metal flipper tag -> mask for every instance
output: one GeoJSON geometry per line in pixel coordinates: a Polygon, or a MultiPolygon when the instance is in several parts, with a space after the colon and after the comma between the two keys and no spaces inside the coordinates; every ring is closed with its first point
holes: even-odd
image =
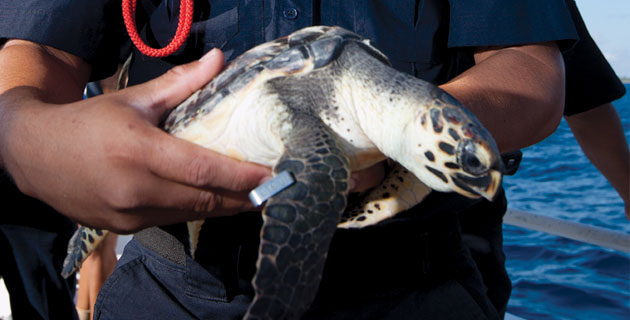
{"type": "Polygon", "coordinates": [[[291,174],[287,171],[283,171],[270,180],[259,186],[253,190],[249,194],[249,198],[252,203],[256,206],[260,206],[267,200],[278,193],[295,183],[295,180],[291,174]]]}

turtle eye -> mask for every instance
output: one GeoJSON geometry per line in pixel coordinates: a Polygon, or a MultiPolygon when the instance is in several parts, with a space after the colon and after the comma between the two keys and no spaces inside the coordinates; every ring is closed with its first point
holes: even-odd
{"type": "Polygon", "coordinates": [[[476,148],[474,142],[470,140],[465,141],[460,149],[458,160],[460,165],[463,169],[466,172],[473,175],[481,175],[487,172],[487,169],[482,162],[476,155],[476,148]]]}

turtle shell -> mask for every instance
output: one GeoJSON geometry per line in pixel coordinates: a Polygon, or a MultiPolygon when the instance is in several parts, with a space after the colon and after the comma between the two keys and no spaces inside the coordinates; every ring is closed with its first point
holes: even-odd
{"type": "Polygon", "coordinates": [[[166,119],[163,126],[165,130],[173,134],[187,127],[190,122],[209,113],[225,96],[238,94],[253,81],[260,80],[265,81],[275,78],[298,74],[304,74],[326,66],[337,57],[344,45],[349,41],[356,42],[367,52],[388,65],[391,64],[384,54],[372,46],[368,40],[361,37],[340,27],[314,26],[299,31],[273,41],[262,44],[249,50],[232,61],[226,67],[219,75],[173,110],[166,119]]]}

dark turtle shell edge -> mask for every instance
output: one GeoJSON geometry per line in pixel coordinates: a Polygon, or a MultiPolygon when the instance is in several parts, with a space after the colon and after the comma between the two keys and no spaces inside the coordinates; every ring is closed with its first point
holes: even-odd
{"type": "Polygon", "coordinates": [[[265,74],[268,80],[274,77],[287,76],[311,66],[311,70],[324,67],[337,58],[340,51],[349,40],[359,43],[361,47],[369,53],[385,63],[390,64],[386,56],[375,48],[366,40],[354,33],[340,27],[316,26],[302,29],[282,38],[256,46],[230,62],[222,72],[205,86],[193,94],[170,113],[164,122],[163,126],[166,131],[173,133],[185,129],[190,122],[208,113],[225,97],[231,94],[235,94],[261,74],[265,74]],[[281,72],[261,73],[265,70],[278,70],[281,72]]]}

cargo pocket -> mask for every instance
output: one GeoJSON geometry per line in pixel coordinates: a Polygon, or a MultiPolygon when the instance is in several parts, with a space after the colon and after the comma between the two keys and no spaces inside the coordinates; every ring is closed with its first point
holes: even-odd
{"type": "Polygon", "coordinates": [[[189,307],[183,304],[186,300],[183,296],[181,285],[184,279],[184,268],[172,262],[143,246],[134,239],[125,247],[123,256],[117,265],[115,270],[107,279],[99,292],[95,306],[95,314],[94,319],[146,319],[148,314],[157,315],[170,319],[178,319],[190,314],[189,307]]]}
{"type": "Polygon", "coordinates": [[[488,316],[464,287],[457,280],[447,280],[439,285],[428,289],[423,289],[404,294],[398,297],[393,307],[386,315],[380,318],[393,319],[413,319],[411,318],[426,319],[459,320],[480,320],[497,319],[496,314],[488,316]]]}
{"type": "Polygon", "coordinates": [[[186,256],[186,272],[185,276],[186,284],[186,296],[197,298],[204,300],[220,302],[228,302],[228,299],[225,286],[220,271],[216,268],[212,268],[212,270],[207,270],[189,256],[186,256]]]}

